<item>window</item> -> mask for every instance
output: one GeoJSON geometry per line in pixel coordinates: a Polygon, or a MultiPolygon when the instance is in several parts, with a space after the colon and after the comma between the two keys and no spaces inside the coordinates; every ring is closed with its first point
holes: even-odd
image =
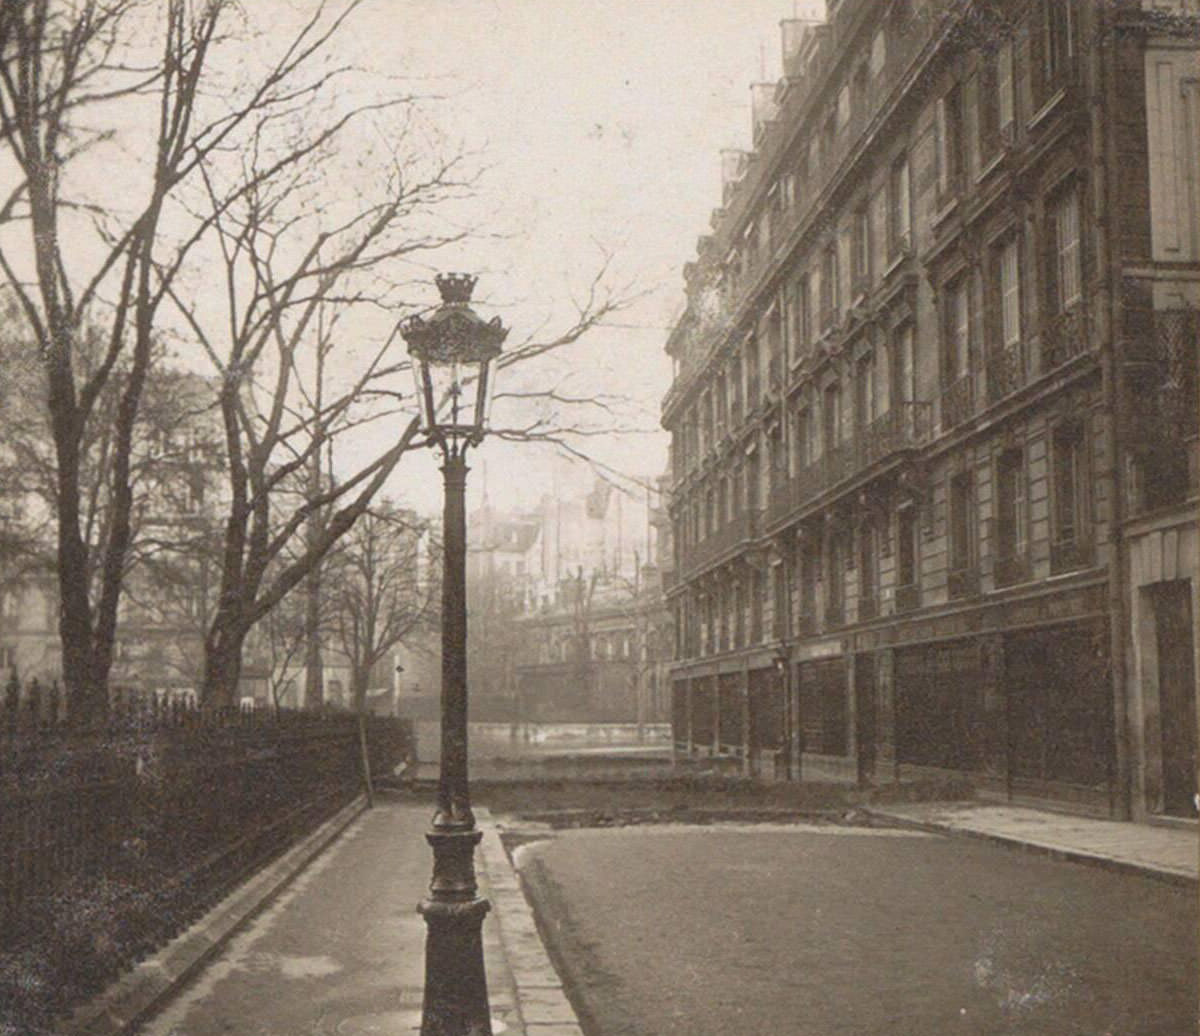
{"type": "Polygon", "coordinates": [[[804,274],[797,280],[795,288],[795,296],[793,312],[795,324],[795,335],[798,355],[807,352],[812,340],[812,311],[811,284],[809,275],[804,274]]]}
{"type": "Polygon", "coordinates": [[[988,340],[991,348],[1003,349],[1018,346],[1021,340],[1021,285],[1019,240],[1014,236],[1009,236],[991,250],[989,282],[987,289],[988,317],[988,340]]]}
{"type": "Polygon", "coordinates": [[[945,294],[943,324],[944,345],[943,364],[948,385],[967,375],[970,361],[970,324],[968,284],[965,274],[948,287],[945,294]]]}
{"type": "Polygon", "coordinates": [[[731,510],[732,516],[737,516],[742,512],[745,493],[745,476],[741,464],[737,464],[733,467],[731,498],[731,510]]]}
{"type": "Polygon", "coordinates": [[[752,577],[750,631],[751,643],[758,643],[762,641],[764,631],[763,627],[764,599],[766,591],[766,583],[765,574],[759,570],[753,570],[752,577]]]}
{"type": "Polygon", "coordinates": [[[825,387],[823,401],[823,431],[824,449],[826,453],[832,452],[838,445],[840,441],[841,411],[841,397],[839,385],[835,383],[825,387]]]}
{"type": "Polygon", "coordinates": [[[915,587],[918,581],[917,563],[918,535],[917,508],[911,504],[899,510],[897,518],[897,565],[896,572],[897,594],[897,607],[900,608],[900,588],[915,587]]]}
{"type": "Polygon", "coordinates": [[[860,585],[859,620],[866,620],[875,617],[879,611],[876,597],[878,578],[877,573],[878,557],[876,529],[869,522],[863,524],[860,533],[859,581],[860,585]]]}
{"type": "Polygon", "coordinates": [[[1066,75],[1075,47],[1072,5],[1072,0],[1047,0],[1045,5],[1046,23],[1044,62],[1045,79],[1047,86],[1053,86],[1062,82],[1066,75]]]}
{"type": "Polygon", "coordinates": [[[1005,346],[1010,346],[1019,342],[1021,337],[1021,314],[1019,252],[1018,241],[1011,237],[999,250],[998,258],[1001,343],[1005,346]]]}
{"type": "Polygon", "coordinates": [[[757,452],[751,454],[747,457],[746,466],[746,508],[750,511],[755,511],[759,508],[760,486],[759,460],[757,452]]]}
{"type": "Polygon", "coordinates": [[[937,182],[939,201],[954,192],[958,186],[963,164],[962,108],[960,88],[956,85],[937,101],[936,112],[937,182]]]}
{"type": "Polygon", "coordinates": [[[787,476],[787,457],[784,446],[784,441],[781,427],[777,425],[771,430],[768,440],[768,451],[769,474],[772,488],[782,485],[787,476]]]}
{"type": "Polygon", "coordinates": [[[949,553],[950,571],[961,571],[971,567],[974,556],[974,547],[972,529],[974,522],[970,472],[963,472],[950,479],[949,494],[949,553]]]}
{"type": "Polygon", "coordinates": [[[786,572],[786,566],[782,564],[775,564],[772,569],[772,577],[774,592],[772,619],[772,628],[773,636],[777,639],[781,639],[786,635],[789,587],[785,576],[786,572]]]}
{"type": "Polygon", "coordinates": [[[735,358],[731,363],[728,376],[730,395],[730,416],[731,426],[735,426],[740,423],[742,416],[742,366],[740,360],[735,358]]]}
{"type": "Polygon", "coordinates": [[[998,112],[998,128],[1003,133],[1011,127],[1015,116],[1015,94],[1012,40],[1005,40],[999,45],[995,57],[995,79],[996,101],[998,112]]]}
{"type": "Polygon", "coordinates": [[[853,289],[855,295],[863,294],[869,286],[870,268],[870,217],[867,203],[865,200],[853,213],[851,261],[853,289]]]}
{"type": "Polygon", "coordinates": [[[886,35],[884,29],[879,29],[874,36],[871,49],[869,70],[872,77],[878,76],[883,69],[886,61],[886,35]]]}
{"type": "Polygon", "coordinates": [[[794,452],[796,471],[801,471],[809,465],[814,460],[813,445],[813,417],[811,408],[806,406],[796,412],[794,423],[794,452]]]}
{"type": "Polygon", "coordinates": [[[828,243],[822,254],[820,285],[821,289],[821,318],[823,331],[828,329],[836,323],[840,303],[839,296],[839,279],[837,245],[836,240],[828,243]]]}
{"type": "Polygon", "coordinates": [[[827,625],[841,625],[844,620],[844,589],[847,552],[844,533],[839,531],[830,537],[829,546],[829,575],[826,599],[826,613],[827,625]]]}
{"type": "Polygon", "coordinates": [[[0,645],[0,673],[6,673],[16,668],[16,652],[14,647],[7,645],[0,645]]]}
{"type": "Polygon", "coordinates": [[[1024,454],[1022,449],[1011,449],[1001,453],[996,462],[996,563],[995,572],[997,585],[1008,585],[1021,579],[1024,571],[1023,562],[1027,547],[1027,527],[1028,517],[1024,454]]]}
{"type": "Polygon", "coordinates": [[[911,239],[911,199],[908,156],[901,156],[891,167],[889,182],[889,253],[894,257],[907,250],[911,239]]]}
{"type": "Polygon", "coordinates": [[[752,337],[747,340],[745,349],[746,391],[746,404],[748,409],[752,409],[758,403],[760,396],[759,361],[758,341],[752,337]]]}
{"type": "Polygon", "coordinates": [[[850,88],[848,85],[843,85],[838,94],[836,111],[837,125],[838,130],[843,128],[849,123],[851,105],[850,88]]]}
{"type": "Polygon", "coordinates": [[[812,540],[805,540],[800,553],[800,586],[798,616],[810,617],[814,615],[816,608],[816,595],[820,569],[820,560],[816,542],[812,540]]]}
{"type": "Polygon", "coordinates": [[[1001,150],[1006,141],[1010,141],[1014,116],[1013,54],[1011,41],[1005,40],[984,59],[979,106],[979,153],[986,160],[1001,150]]]}
{"type": "Polygon", "coordinates": [[[905,323],[896,330],[894,338],[895,380],[897,403],[910,403],[916,400],[915,365],[915,343],[914,330],[911,323],[905,323]]]}
{"type": "Polygon", "coordinates": [[[874,385],[873,389],[874,399],[874,412],[878,417],[889,412],[891,408],[891,396],[892,380],[890,351],[885,343],[881,343],[875,350],[874,359],[874,385]]]}
{"type": "Polygon", "coordinates": [[[855,370],[855,417],[859,428],[866,428],[876,417],[875,383],[873,355],[869,353],[858,359],[855,370]]]}
{"type": "Polygon", "coordinates": [[[853,94],[852,103],[854,111],[865,114],[869,107],[869,92],[870,74],[867,62],[863,61],[856,67],[853,80],[853,94]]]}
{"type": "Polygon", "coordinates": [[[1072,184],[1052,200],[1049,209],[1049,254],[1047,258],[1047,284],[1052,312],[1065,312],[1077,304],[1081,297],[1082,272],[1078,193],[1072,184]]]}
{"type": "Polygon", "coordinates": [[[1084,531],[1084,505],[1086,497],[1084,482],[1084,461],[1082,424],[1072,421],[1054,431],[1052,448],[1054,513],[1054,540],[1059,544],[1080,542],[1084,531]]]}
{"type": "Polygon", "coordinates": [[[823,159],[827,160],[832,156],[836,140],[837,126],[835,112],[830,112],[823,125],[821,142],[823,159]]]}

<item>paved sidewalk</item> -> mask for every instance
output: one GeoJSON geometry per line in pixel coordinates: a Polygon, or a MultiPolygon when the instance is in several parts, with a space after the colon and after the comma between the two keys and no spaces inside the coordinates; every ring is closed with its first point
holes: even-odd
{"type": "Polygon", "coordinates": [[[1196,883],[1200,861],[1200,839],[1196,830],[1083,817],[1026,807],[972,802],[937,802],[868,807],[865,813],[910,826],[968,835],[1017,846],[1063,858],[1146,875],[1180,883],[1196,883]]]}
{"type": "MultiPolygon", "coordinates": [[[[426,893],[433,857],[424,837],[433,806],[384,793],[375,809],[345,816],[319,855],[273,864],[271,880],[255,879],[267,893],[256,901],[242,889],[124,980],[125,988],[108,991],[109,1010],[90,1013],[94,1024],[72,1028],[72,1032],[161,1036],[261,1036],[302,1033],[318,1036],[361,1036],[419,1031],[423,984],[425,924],[414,908],[426,893]],[[130,1011],[110,1008],[137,999],[149,981],[158,987],[153,1008],[137,1026],[130,1011]],[[245,925],[214,936],[214,919],[240,896],[245,925]]],[[[486,810],[478,810],[483,836],[477,861],[481,890],[493,903],[484,925],[485,964],[495,1036],[581,1036],[577,1020],[543,947],[518,880],[486,810]]]]}

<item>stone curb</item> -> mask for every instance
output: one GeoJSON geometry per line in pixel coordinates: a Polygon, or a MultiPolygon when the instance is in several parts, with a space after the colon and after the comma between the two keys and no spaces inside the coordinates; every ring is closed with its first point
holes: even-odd
{"type": "Polygon", "coordinates": [[[269,904],[303,869],[327,848],[365,809],[365,798],[361,795],[318,828],[223,899],[205,915],[152,956],[143,961],[86,1004],[75,1010],[62,1024],[59,1036],[123,1036],[129,1034],[192,977],[247,921],[269,904]]]}
{"type": "Polygon", "coordinates": [[[933,833],[967,837],[1056,859],[1095,867],[1115,872],[1140,876],[1186,888],[1197,888],[1198,877],[1154,866],[1069,848],[1031,841],[1019,837],[912,818],[871,807],[859,807],[861,812],[876,819],[896,826],[933,833]]]}
{"type": "Polygon", "coordinates": [[[515,987],[518,1010],[526,1036],[583,1036],[583,1031],[573,1008],[564,991],[560,977],[549,958],[537,928],[532,909],[526,899],[521,882],[501,841],[498,829],[487,808],[477,807],[476,812],[477,823],[483,833],[480,845],[480,861],[485,871],[504,955],[515,987]]]}

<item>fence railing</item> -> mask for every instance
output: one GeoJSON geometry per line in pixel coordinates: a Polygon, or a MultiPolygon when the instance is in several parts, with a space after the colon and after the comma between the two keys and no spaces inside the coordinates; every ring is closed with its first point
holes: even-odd
{"type": "MultiPolygon", "coordinates": [[[[199,709],[128,698],[115,703],[104,723],[81,731],[49,707],[50,693],[41,698],[27,689],[17,697],[7,692],[0,722],[0,999],[34,1031],[56,1013],[96,991],[124,968],[174,935],[236,884],[353,799],[362,784],[358,720],[353,714],[199,709]],[[20,959],[19,970],[4,965],[20,959]]],[[[373,771],[388,772],[415,750],[410,723],[396,718],[368,717],[366,730],[373,771]]]]}

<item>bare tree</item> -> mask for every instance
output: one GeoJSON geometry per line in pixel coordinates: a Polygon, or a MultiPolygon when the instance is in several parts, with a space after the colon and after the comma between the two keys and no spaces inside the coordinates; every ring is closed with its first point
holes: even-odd
{"type": "MultiPolygon", "coordinates": [[[[130,470],[133,431],[150,367],[162,301],[173,291],[188,258],[230,205],[259,187],[254,178],[243,178],[225,192],[220,206],[198,215],[186,229],[172,233],[180,192],[242,145],[242,131],[281,116],[326,88],[337,72],[317,60],[355,2],[329,17],[323,4],[257,80],[244,89],[209,90],[224,26],[240,9],[234,0],[167,0],[159,5],[130,0],[10,0],[0,7],[0,140],[19,175],[13,188],[0,202],[0,267],[31,329],[46,376],[48,408],[55,454],[57,559],[64,683],[76,714],[87,720],[104,710],[133,509],[130,470]],[[105,386],[119,382],[110,471],[106,473],[108,527],[103,541],[90,542],[81,519],[81,446],[105,386]],[[151,128],[150,137],[121,152],[123,176],[86,176],[87,168],[132,120],[151,128]],[[80,339],[87,319],[104,328],[100,362],[86,371],[79,368],[80,339]],[[93,564],[101,575],[94,594],[86,575],[93,564]],[[130,154],[149,155],[147,167],[133,168],[130,154]]],[[[298,166],[306,152],[298,148],[257,173],[264,178],[298,166]]]]}
{"type": "MultiPolygon", "coordinates": [[[[365,322],[411,310],[389,271],[461,239],[467,232],[437,213],[470,186],[461,156],[439,157],[420,130],[413,97],[397,92],[394,83],[369,91],[347,89],[360,71],[331,59],[331,43],[360,3],[315,1],[296,34],[256,40],[257,73],[243,71],[244,83],[219,56],[240,25],[237,0],[11,0],[0,7],[0,139],[21,176],[0,203],[0,267],[20,306],[44,371],[52,443],[63,676],[75,712],[85,718],[103,712],[124,579],[134,534],[133,439],[149,375],[163,331],[181,322],[192,344],[200,344],[215,369],[227,482],[216,597],[205,636],[202,698],[220,706],[235,701],[246,635],[305,578],[364,512],[406,452],[421,445],[415,419],[342,480],[320,488],[285,516],[272,503],[333,438],[396,415],[390,333],[362,334],[365,322]],[[131,153],[151,156],[132,176],[87,176],[88,166],[119,145],[123,164],[131,153]],[[85,487],[85,442],[100,425],[111,438],[110,463],[85,487]],[[341,382],[315,394],[312,371],[336,350],[341,382]],[[105,500],[103,529],[85,526],[85,495],[92,490],[105,500]],[[82,362],[88,324],[100,330],[96,363],[82,362]],[[98,401],[108,391],[116,401],[113,421],[99,422],[98,401]],[[344,317],[363,316],[349,345],[344,317]],[[148,140],[129,140],[133,125],[151,127],[148,140]],[[294,539],[317,527],[301,549],[291,550],[294,539]]],[[[526,341],[502,361],[510,366],[570,345],[626,303],[596,277],[564,332],[526,341]]],[[[541,417],[508,436],[542,439],[554,433],[555,421],[541,417]]]]}
{"type": "Polygon", "coordinates": [[[329,607],[334,638],[349,663],[352,698],[357,708],[364,707],[371,671],[406,637],[436,620],[438,585],[434,577],[438,566],[430,564],[428,526],[412,512],[403,510],[384,499],[363,514],[339,545],[327,571],[329,607]]]}

